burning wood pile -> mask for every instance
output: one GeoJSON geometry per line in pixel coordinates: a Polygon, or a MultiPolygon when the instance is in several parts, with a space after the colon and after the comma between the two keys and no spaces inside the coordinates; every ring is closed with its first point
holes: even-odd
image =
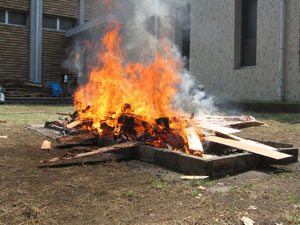
{"type": "MultiPolygon", "coordinates": [[[[111,146],[100,147],[92,149],[85,147],[74,150],[74,149],[62,156],[42,161],[48,163],[63,160],[74,159],[108,152],[124,148],[132,147],[141,144],[151,145],[155,147],[184,152],[188,154],[206,158],[216,154],[225,154],[226,148],[218,148],[217,152],[212,151],[212,145],[209,143],[214,143],[232,147],[240,151],[244,150],[250,152],[279,160],[290,157],[290,155],[278,152],[277,149],[254,141],[243,139],[232,134],[240,132],[240,129],[253,126],[265,125],[250,116],[219,116],[205,115],[197,118],[185,117],[180,119],[187,125],[183,134],[180,130],[170,128],[173,122],[168,118],[157,118],[154,124],[150,124],[133,114],[128,112],[130,105],[124,105],[122,114],[113,120],[117,121],[117,126],[113,127],[109,125],[112,121],[102,121],[100,125],[101,133],[96,129],[93,129],[93,120],[82,120],[78,119],[79,111],[69,115],[69,118],[60,118],[60,120],[52,122],[46,122],[45,127],[61,131],[64,136],[58,139],[57,142],[62,145],[70,145],[74,146],[83,145],[91,145],[93,146],[101,144],[101,140],[106,139],[114,140],[115,144],[111,146]]],[[[179,119],[172,118],[177,122],[179,119]]]]}

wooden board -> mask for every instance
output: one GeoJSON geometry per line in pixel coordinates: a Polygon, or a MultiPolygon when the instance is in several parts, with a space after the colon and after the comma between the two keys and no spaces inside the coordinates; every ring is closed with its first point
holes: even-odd
{"type": "Polygon", "coordinates": [[[208,141],[224,145],[228,146],[233,147],[251,152],[257,154],[272,158],[278,160],[291,157],[293,156],[287,154],[267,149],[260,146],[249,143],[244,143],[240,141],[229,139],[213,136],[203,138],[207,141],[208,141]]]}
{"type": "Polygon", "coordinates": [[[124,148],[128,148],[133,147],[138,145],[140,143],[134,142],[125,142],[127,143],[118,144],[106,147],[99,148],[93,151],[88,152],[84,153],[74,154],[76,155],[70,155],[68,154],[64,156],[60,157],[56,157],[52,159],[48,160],[44,160],[40,162],[49,163],[56,162],[62,160],[76,159],[79,158],[90,156],[98,154],[101,154],[117,150],[124,148]]]}
{"type": "Polygon", "coordinates": [[[193,127],[188,127],[190,128],[186,128],[186,135],[188,142],[188,146],[190,150],[199,151],[203,153],[203,148],[200,140],[195,128],[193,127]]]}
{"type": "Polygon", "coordinates": [[[195,124],[201,128],[211,130],[215,132],[217,132],[223,134],[232,134],[240,132],[241,131],[236,129],[225,127],[224,127],[210,123],[206,122],[199,122],[195,124]]]}
{"type": "Polygon", "coordinates": [[[241,129],[244,128],[259,126],[265,126],[267,125],[263,123],[258,121],[226,121],[223,125],[232,127],[241,129]]]}
{"type": "Polygon", "coordinates": [[[84,122],[80,120],[76,120],[78,121],[75,121],[71,123],[66,126],[68,129],[71,129],[83,123],[84,122]]]}
{"type": "Polygon", "coordinates": [[[209,176],[181,176],[180,179],[185,180],[198,180],[205,179],[209,178],[209,176]]]}
{"type": "Polygon", "coordinates": [[[239,141],[243,143],[249,144],[263,148],[268,149],[266,150],[277,151],[277,149],[273,147],[267,145],[254,141],[245,139],[232,135],[227,135],[229,138],[239,141]]]}
{"type": "Polygon", "coordinates": [[[51,148],[51,142],[47,141],[49,140],[44,140],[40,149],[43,150],[50,150],[51,148]]]}

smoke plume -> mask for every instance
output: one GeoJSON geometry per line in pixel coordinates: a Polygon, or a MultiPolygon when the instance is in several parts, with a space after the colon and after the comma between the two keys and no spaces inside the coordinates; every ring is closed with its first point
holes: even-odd
{"type": "MultiPolygon", "coordinates": [[[[181,20],[185,20],[187,15],[180,15],[184,18],[176,18],[176,8],[186,4],[185,0],[123,0],[119,0],[118,6],[114,13],[116,17],[121,20],[122,32],[123,38],[122,47],[126,49],[127,55],[126,59],[128,62],[133,61],[147,64],[152,62],[154,55],[161,49],[160,39],[163,37],[168,37],[168,46],[174,56],[181,57],[181,52],[175,40],[176,32],[176,25],[175,18],[181,20]]],[[[195,76],[189,73],[186,69],[182,68],[180,72],[181,81],[178,87],[178,91],[173,101],[174,108],[181,109],[188,112],[193,112],[196,114],[211,114],[216,111],[212,98],[206,95],[201,85],[197,83],[195,76]]],[[[72,71],[78,74],[80,83],[85,80],[81,77],[86,77],[89,72],[88,67],[86,70],[86,61],[92,64],[93,58],[96,58],[94,49],[92,50],[85,46],[85,42],[79,39],[88,39],[91,44],[95,46],[100,45],[94,42],[98,42],[103,35],[102,29],[96,29],[89,33],[89,36],[79,37],[74,48],[70,52],[70,56],[65,65],[72,71]],[[78,53],[81,57],[78,61],[78,53]],[[84,56],[81,55],[84,51],[84,56]]]]}

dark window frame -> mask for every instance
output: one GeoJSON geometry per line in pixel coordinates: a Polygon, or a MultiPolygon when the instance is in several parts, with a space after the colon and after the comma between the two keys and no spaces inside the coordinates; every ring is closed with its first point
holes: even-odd
{"type": "Polygon", "coordinates": [[[44,14],[43,15],[43,29],[55,31],[60,31],[65,32],[69,29],[74,28],[77,24],[77,20],[74,18],[60,17],[52,15],[44,14]],[[44,18],[46,17],[55,19],[56,23],[56,27],[55,28],[47,27],[44,26],[44,18]],[[73,26],[67,29],[63,28],[62,27],[61,23],[62,21],[66,21],[73,22],[73,26]]]}
{"type": "Polygon", "coordinates": [[[186,59],[185,63],[185,67],[188,71],[190,68],[190,51],[191,39],[190,41],[191,33],[191,4],[187,4],[176,8],[176,26],[175,30],[180,34],[176,36],[176,42],[179,46],[180,47],[182,56],[186,59]],[[186,18],[183,21],[182,18],[186,18]]]}
{"type": "Polygon", "coordinates": [[[23,11],[11,10],[7,10],[8,12],[8,16],[7,20],[8,18],[7,24],[11,25],[22,26],[27,26],[28,24],[28,13],[23,11]],[[11,18],[11,15],[14,15],[12,14],[19,15],[25,17],[20,19],[25,19],[24,22],[25,23],[20,23],[16,21],[19,20],[14,17],[11,18]]]}
{"type": "Polygon", "coordinates": [[[29,13],[26,11],[17,10],[13,10],[1,8],[0,10],[3,12],[4,12],[4,21],[0,21],[0,24],[3,24],[12,26],[16,26],[27,27],[29,24],[29,13]],[[24,14],[22,15],[26,17],[22,18],[25,19],[24,23],[20,23],[14,22],[11,21],[10,15],[14,13],[19,14],[24,14]]]}
{"type": "Polygon", "coordinates": [[[57,17],[49,15],[43,15],[42,27],[43,29],[56,30],[58,29],[58,26],[57,17]],[[50,27],[45,25],[45,19],[54,19],[55,21],[55,28],[50,27]]]}
{"type": "MultiPolygon", "coordinates": [[[[5,24],[6,22],[6,10],[4,9],[0,9],[0,12],[3,12],[3,17],[4,15],[3,20],[3,21],[0,20],[1,25],[2,24],[5,24]]],[[[1,20],[1,16],[0,18],[1,20]]]]}
{"type": "Polygon", "coordinates": [[[256,66],[256,60],[257,56],[256,52],[257,48],[257,0],[242,0],[241,9],[241,14],[242,12],[241,19],[241,67],[256,66]]]}
{"type": "Polygon", "coordinates": [[[258,19],[257,12],[258,9],[257,0],[235,0],[235,36],[234,44],[235,42],[234,53],[234,69],[255,68],[257,64],[257,23],[258,19]],[[252,9],[249,5],[251,6],[252,3],[252,9]]]}
{"type": "Polygon", "coordinates": [[[75,27],[77,23],[76,24],[76,19],[70,18],[60,17],[59,20],[59,30],[62,31],[66,31],[75,27]],[[69,28],[65,29],[66,28],[62,29],[62,21],[71,22],[74,24],[69,28]]]}

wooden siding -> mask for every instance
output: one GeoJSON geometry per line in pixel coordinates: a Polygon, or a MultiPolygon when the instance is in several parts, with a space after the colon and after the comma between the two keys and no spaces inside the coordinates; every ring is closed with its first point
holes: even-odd
{"type": "Polygon", "coordinates": [[[67,48],[69,44],[70,40],[65,38],[65,33],[63,32],[57,31],[43,30],[42,59],[42,82],[44,83],[50,81],[58,82],[60,73],[61,73],[62,65],[67,56],[67,48]]]}
{"type": "Polygon", "coordinates": [[[43,3],[43,13],[46,14],[64,17],[73,18],[78,18],[79,10],[79,1],[77,0],[44,0],[43,3]]]}
{"type": "MultiPolygon", "coordinates": [[[[107,6],[102,2],[104,1],[94,0],[85,0],[85,11],[84,16],[85,14],[85,20],[91,20],[96,18],[102,15],[106,12],[108,12],[107,6]]],[[[113,6],[114,3],[112,3],[113,6]]],[[[111,1],[113,2],[113,0],[111,1]]]]}
{"type": "Polygon", "coordinates": [[[29,34],[30,32],[28,27],[15,26],[7,25],[0,25],[0,79],[17,79],[29,81],[29,47],[30,43],[29,34]]]}
{"type": "Polygon", "coordinates": [[[28,11],[30,10],[30,0],[1,0],[0,3],[0,8],[11,9],[17,10],[28,11]]]}

